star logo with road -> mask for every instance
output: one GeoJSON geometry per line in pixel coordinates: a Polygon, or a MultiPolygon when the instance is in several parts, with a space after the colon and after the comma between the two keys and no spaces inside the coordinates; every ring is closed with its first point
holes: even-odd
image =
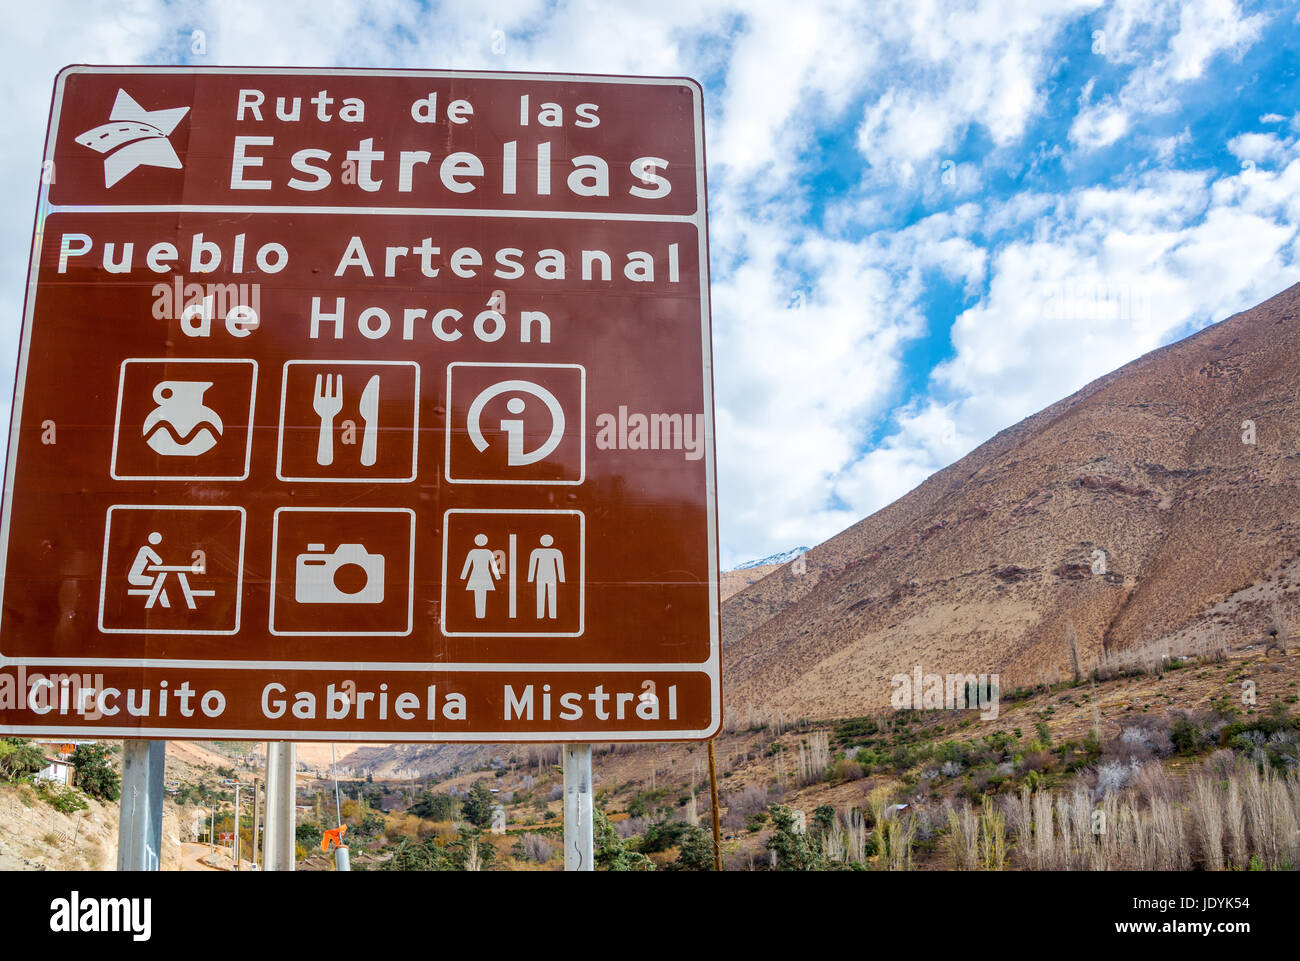
{"type": "Polygon", "coordinates": [[[123,90],[119,89],[108,122],[85,132],[75,138],[77,143],[105,155],[105,187],[112,187],[138,166],[153,166],[180,170],[182,163],[168,138],[190,108],[180,107],[147,111],[123,90]]]}

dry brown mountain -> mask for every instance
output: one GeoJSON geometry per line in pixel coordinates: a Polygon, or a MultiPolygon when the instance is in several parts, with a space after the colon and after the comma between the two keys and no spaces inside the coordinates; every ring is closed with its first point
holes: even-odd
{"type": "Polygon", "coordinates": [[[727,711],[734,719],[768,711],[819,718],[856,714],[888,704],[891,676],[905,672],[1000,673],[1003,688],[1072,672],[1066,625],[1073,623],[1084,670],[1103,657],[1140,645],[1166,644],[1177,654],[1207,632],[1220,630],[1231,647],[1259,640],[1275,598],[1289,607],[1300,563],[1300,284],[1263,303],[1170,346],[1153,351],[1001,433],[895,502],[807,553],[805,575],[786,565],[727,600],[722,610],[727,711]],[[1256,443],[1242,440],[1251,421],[1256,443]]]}
{"type": "Polygon", "coordinates": [[[782,565],[771,564],[735,570],[725,571],[720,572],[720,597],[723,601],[761,579],[782,565]]]}

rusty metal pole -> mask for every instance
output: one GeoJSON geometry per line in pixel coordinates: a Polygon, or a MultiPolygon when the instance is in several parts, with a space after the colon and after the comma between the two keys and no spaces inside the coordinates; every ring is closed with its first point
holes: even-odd
{"type": "Polygon", "coordinates": [[[711,738],[708,743],[709,774],[711,795],[712,825],[714,870],[718,872],[722,871],[720,826],[719,813],[719,799],[716,772],[714,742],[711,738]]]}

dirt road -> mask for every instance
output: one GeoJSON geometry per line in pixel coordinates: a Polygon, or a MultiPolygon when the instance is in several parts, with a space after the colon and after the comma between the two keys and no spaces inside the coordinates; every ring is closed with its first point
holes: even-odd
{"type": "Polygon", "coordinates": [[[209,854],[210,848],[208,844],[182,842],[182,871],[211,871],[218,870],[200,862],[200,860],[209,854]]]}

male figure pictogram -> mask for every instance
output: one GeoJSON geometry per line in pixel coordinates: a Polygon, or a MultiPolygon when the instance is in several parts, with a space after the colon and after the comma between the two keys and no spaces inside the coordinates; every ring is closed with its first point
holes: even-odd
{"type": "Polygon", "coordinates": [[[565,581],[563,554],[559,549],[552,547],[553,537],[547,533],[540,537],[541,546],[531,552],[527,579],[529,583],[536,583],[536,615],[539,620],[545,617],[552,619],[557,618],[557,585],[565,581]]]}

